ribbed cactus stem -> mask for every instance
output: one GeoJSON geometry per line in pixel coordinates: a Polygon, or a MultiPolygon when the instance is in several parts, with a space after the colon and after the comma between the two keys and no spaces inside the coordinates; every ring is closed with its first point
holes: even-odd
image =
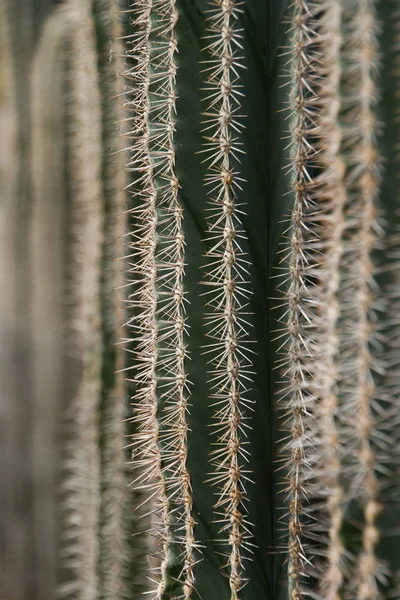
{"type": "Polygon", "coordinates": [[[304,543],[307,533],[307,522],[308,486],[310,475],[309,440],[318,389],[315,389],[316,364],[319,354],[317,346],[319,306],[320,302],[319,291],[313,283],[313,276],[318,274],[320,244],[318,234],[319,210],[312,195],[315,183],[311,175],[310,167],[318,154],[314,138],[317,106],[316,83],[317,62],[312,47],[318,40],[314,3],[307,0],[295,0],[294,9],[292,75],[294,87],[291,94],[291,109],[293,114],[292,167],[294,174],[294,204],[291,221],[291,241],[289,255],[288,321],[286,326],[289,336],[289,343],[286,373],[288,384],[284,397],[287,403],[286,421],[290,428],[289,441],[286,448],[289,455],[287,462],[289,515],[288,529],[289,579],[290,600],[300,600],[303,596],[302,576],[309,568],[309,557],[312,552],[304,543]]]}
{"type": "Polygon", "coordinates": [[[153,3],[156,36],[154,40],[153,81],[151,116],[154,132],[151,138],[151,150],[155,176],[159,219],[157,258],[158,324],[159,328],[160,352],[158,375],[160,395],[164,407],[160,435],[170,506],[175,518],[174,533],[183,563],[181,577],[183,598],[187,600],[192,597],[194,587],[195,545],[191,480],[187,465],[188,451],[188,384],[185,364],[187,359],[184,278],[185,239],[182,225],[183,211],[179,201],[179,182],[176,174],[175,127],[176,100],[175,83],[177,69],[176,56],[178,45],[176,34],[178,15],[175,0],[157,0],[153,3]]]}
{"type": "Polygon", "coordinates": [[[132,157],[129,167],[137,176],[136,205],[130,212],[137,219],[137,227],[132,236],[130,257],[133,263],[129,272],[137,286],[130,298],[131,305],[136,311],[136,316],[129,323],[136,346],[136,373],[134,380],[137,390],[133,399],[136,413],[135,418],[138,430],[134,440],[134,463],[141,471],[134,483],[148,492],[153,521],[152,526],[157,542],[160,564],[155,568],[153,600],[161,600],[165,591],[170,541],[170,519],[167,486],[163,471],[163,464],[160,445],[160,426],[159,421],[157,364],[159,359],[158,352],[159,337],[157,319],[157,272],[156,259],[158,218],[156,193],[150,142],[151,138],[150,124],[151,116],[150,96],[151,74],[151,51],[152,17],[153,1],[142,0],[133,4],[131,10],[136,30],[131,53],[137,64],[125,74],[132,97],[130,104],[133,111],[133,129],[130,134],[136,141],[130,150],[132,157]]]}
{"type": "MultiPolygon", "coordinates": [[[[68,198],[65,183],[66,141],[66,103],[65,99],[67,53],[72,32],[69,7],[61,6],[54,10],[44,25],[33,65],[32,76],[32,170],[33,198],[31,232],[31,255],[32,283],[31,287],[32,325],[33,386],[30,394],[33,410],[30,422],[33,445],[33,466],[36,485],[35,498],[35,540],[37,556],[30,544],[31,562],[37,576],[36,597],[45,600],[54,600],[56,595],[59,543],[59,505],[57,501],[61,448],[59,431],[60,415],[65,408],[66,371],[65,366],[65,293],[66,222],[68,217],[68,198]]],[[[8,563],[3,565],[0,589],[0,597],[14,597],[14,590],[6,591],[5,581],[18,565],[9,549],[5,550],[4,555],[14,568],[9,569],[8,563]]],[[[7,516],[11,528],[14,520],[7,516]]]]}
{"type": "Polygon", "coordinates": [[[135,538],[139,556],[132,557],[130,552],[132,527],[137,521],[132,514],[132,503],[134,492],[128,488],[126,460],[126,389],[124,377],[125,354],[122,346],[116,344],[124,332],[123,326],[126,319],[124,307],[125,296],[123,268],[124,238],[127,228],[126,220],[127,196],[124,190],[126,179],[125,169],[126,155],[124,151],[125,142],[121,134],[121,126],[122,100],[118,95],[122,90],[123,54],[122,29],[118,4],[112,0],[93,0],[97,37],[98,60],[102,101],[102,178],[104,197],[105,216],[103,226],[101,296],[103,357],[102,374],[103,385],[100,415],[101,498],[99,539],[100,543],[99,571],[100,581],[99,600],[126,600],[134,598],[143,588],[144,581],[138,581],[138,575],[142,575],[144,558],[140,558],[140,552],[144,553],[142,537],[135,538]]]}
{"type": "Polygon", "coordinates": [[[101,178],[101,120],[94,22],[89,1],[72,0],[69,4],[73,21],[73,33],[71,43],[71,58],[70,147],[71,213],[68,286],[70,309],[68,356],[78,367],[75,377],[71,376],[74,387],[74,395],[68,408],[70,423],[69,452],[66,466],[70,473],[64,484],[66,495],[66,516],[68,523],[65,533],[64,565],[71,573],[70,580],[60,585],[59,592],[60,597],[77,595],[81,600],[98,600],[98,568],[99,546],[98,539],[100,500],[99,413],[101,393],[101,333],[100,288],[101,238],[103,201],[100,182],[101,178]]]}
{"type": "Polygon", "coordinates": [[[339,600],[343,581],[343,562],[344,548],[341,539],[344,494],[341,481],[343,467],[341,457],[341,442],[337,419],[339,404],[337,393],[337,358],[339,343],[337,328],[339,313],[338,293],[340,281],[339,268],[343,252],[342,236],[344,225],[343,213],[346,197],[344,182],[345,166],[340,153],[342,133],[338,123],[340,110],[340,86],[341,70],[340,55],[342,43],[342,13],[341,0],[322,0],[319,31],[321,38],[319,47],[320,57],[318,98],[320,107],[316,119],[319,135],[317,164],[322,173],[316,177],[313,196],[316,206],[322,210],[322,219],[324,230],[320,235],[324,248],[321,259],[323,265],[321,281],[322,291],[321,345],[323,361],[315,374],[320,383],[319,402],[319,463],[315,469],[320,472],[322,482],[326,487],[326,506],[328,529],[327,559],[321,575],[320,586],[325,600],[339,600]]]}
{"type": "Polygon", "coordinates": [[[377,101],[377,91],[374,74],[378,59],[377,50],[375,4],[373,0],[358,0],[349,5],[347,38],[344,42],[348,52],[344,86],[344,106],[347,111],[347,121],[345,113],[344,146],[347,151],[348,170],[346,175],[348,188],[347,227],[345,234],[345,246],[342,305],[345,326],[343,339],[348,348],[342,349],[343,362],[342,367],[344,383],[343,388],[348,409],[348,423],[351,446],[355,446],[357,462],[354,466],[360,488],[349,493],[362,498],[364,519],[361,548],[358,564],[359,578],[356,600],[374,600],[378,598],[377,576],[379,572],[379,564],[376,552],[379,536],[377,518],[380,512],[379,493],[379,484],[376,472],[377,458],[373,443],[373,438],[376,425],[373,407],[376,392],[373,374],[373,357],[370,345],[374,333],[372,320],[374,305],[373,283],[374,269],[372,254],[377,242],[377,212],[375,204],[379,188],[379,161],[377,153],[377,120],[374,109],[377,101]]]}
{"type": "Polygon", "coordinates": [[[232,600],[238,599],[240,591],[244,584],[243,557],[249,531],[246,523],[245,456],[245,410],[249,405],[246,395],[246,383],[251,369],[245,345],[246,331],[242,323],[244,302],[248,295],[246,281],[246,262],[239,241],[242,235],[236,192],[240,187],[240,177],[235,168],[240,150],[237,133],[242,128],[236,113],[240,107],[239,76],[241,40],[238,30],[239,5],[233,0],[215,0],[211,12],[209,37],[212,41],[207,48],[211,56],[207,63],[208,85],[210,104],[207,113],[207,148],[209,172],[206,182],[211,188],[211,207],[212,214],[208,237],[213,247],[206,253],[210,260],[205,284],[211,287],[210,311],[206,315],[209,327],[209,336],[213,340],[207,351],[212,355],[212,398],[216,399],[215,427],[218,437],[212,459],[216,470],[211,476],[211,481],[220,487],[219,497],[216,507],[220,515],[221,530],[227,537],[223,544],[227,546],[229,578],[232,600]]]}

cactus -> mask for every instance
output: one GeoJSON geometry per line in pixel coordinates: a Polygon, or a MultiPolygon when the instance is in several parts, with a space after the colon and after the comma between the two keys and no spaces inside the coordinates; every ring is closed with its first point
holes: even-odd
{"type": "MultiPolygon", "coordinates": [[[[140,528],[130,513],[134,496],[127,491],[124,418],[126,394],[123,383],[123,356],[121,348],[115,347],[124,319],[120,295],[124,283],[116,263],[122,254],[122,241],[125,229],[124,204],[124,157],[116,123],[120,116],[118,99],[118,66],[123,50],[118,49],[116,7],[105,1],[87,5],[67,3],[54,11],[45,27],[37,60],[38,85],[34,89],[36,111],[40,116],[34,131],[36,192],[39,206],[34,235],[37,292],[36,311],[40,317],[36,331],[36,347],[44,346],[40,336],[45,308],[42,301],[48,275],[47,257],[42,244],[43,225],[48,222],[49,203],[56,197],[57,185],[46,180],[49,157],[45,154],[47,134],[53,139],[63,123],[66,128],[63,140],[55,144],[61,155],[56,172],[65,180],[58,185],[60,190],[66,188],[67,202],[61,232],[58,225],[51,232],[58,237],[66,266],[58,271],[59,283],[54,290],[63,294],[59,317],[55,324],[63,327],[64,344],[59,336],[51,358],[62,365],[64,370],[58,413],[54,404],[48,414],[49,429],[47,435],[61,437],[62,470],[53,475],[61,485],[58,512],[49,524],[60,529],[58,570],[52,569],[60,597],[124,598],[133,596],[147,587],[143,581],[134,582],[134,573],[140,573],[141,559],[130,538],[134,533],[137,546],[140,528]],[[48,101],[54,102],[56,90],[61,94],[57,106],[60,123],[49,119],[48,101]],[[49,51],[49,44],[60,50],[59,54],[49,51]],[[49,75],[56,68],[57,78],[49,75]],[[60,59],[66,67],[60,70],[60,59]]],[[[34,362],[40,385],[53,380],[40,370],[41,359],[34,362]]],[[[44,439],[44,422],[36,426],[38,439],[44,439]]],[[[45,500],[54,501],[54,489],[46,491],[45,500]]],[[[37,392],[41,404],[50,395],[37,392]]],[[[56,558],[57,552],[54,545],[50,553],[56,558]]],[[[47,462],[38,460],[43,470],[47,462]]],[[[54,337],[53,329],[49,329],[50,340],[54,337]]]]}
{"type": "Polygon", "coordinates": [[[124,383],[125,354],[119,341],[124,332],[125,314],[123,307],[124,296],[123,257],[126,226],[125,161],[123,131],[121,122],[122,100],[118,101],[118,95],[123,93],[122,81],[123,62],[122,25],[119,18],[119,6],[109,0],[95,0],[93,7],[96,25],[100,90],[102,101],[102,176],[104,199],[104,218],[103,233],[101,293],[103,333],[102,398],[100,413],[101,483],[99,567],[100,587],[99,596],[104,599],[135,598],[148,588],[142,576],[146,551],[145,518],[141,520],[132,510],[132,503],[140,504],[141,498],[128,490],[129,479],[127,466],[126,439],[127,428],[125,421],[128,409],[127,394],[124,383]]]}
{"type": "Polygon", "coordinates": [[[248,324],[245,310],[249,296],[247,259],[239,239],[245,236],[240,217],[241,211],[236,192],[241,190],[241,177],[237,167],[241,150],[240,132],[243,125],[239,116],[241,107],[240,98],[241,38],[238,25],[239,6],[232,0],[214,3],[210,12],[207,41],[210,58],[206,61],[208,109],[206,113],[205,148],[208,170],[205,183],[210,190],[211,212],[207,241],[211,247],[206,254],[208,258],[203,284],[210,286],[205,317],[208,327],[207,335],[211,340],[207,346],[207,353],[211,356],[209,373],[211,396],[215,410],[213,427],[217,433],[212,459],[211,482],[218,487],[218,500],[215,505],[221,532],[226,539],[222,544],[227,547],[229,579],[232,598],[236,600],[245,582],[243,578],[243,559],[247,541],[251,536],[247,519],[246,494],[248,467],[246,434],[248,414],[251,402],[247,397],[247,388],[253,372],[248,348],[248,324]]]}
{"type": "Polygon", "coordinates": [[[70,474],[64,483],[68,525],[66,543],[63,552],[66,567],[71,571],[71,591],[67,582],[67,593],[94,600],[98,593],[98,534],[100,507],[99,420],[101,360],[100,271],[101,251],[101,233],[103,214],[103,200],[100,182],[101,156],[101,128],[95,31],[90,2],[71,2],[70,8],[74,29],[71,41],[71,88],[72,96],[69,108],[71,116],[70,127],[71,142],[68,167],[71,179],[71,221],[69,227],[69,264],[67,278],[70,297],[68,309],[70,331],[67,347],[68,355],[76,366],[79,375],[73,380],[72,396],[68,408],[69,434],[66,467],[70,474]]]}
{"type": "Polygon", "coordinates": [[[354,455],[349,457],[349,473],[353,473],[349,497],[362,499],[363,509],[362,543],[358,555],[360,581],[357,590],[357,599],[370,600],[377,597],[378,560],[375,552],[380,536],[375,522],[380,511],[377,472],[377,460],[374,437],[376,433],[376,416],[374,410],[374,400],[377,394],[375,380],[371,370],[375,368],[372,350],[375,333],[373,264],[372,255],[379,229],[376,220],[377,216],[376,201],[379,191],[379,159],[376,141],[377,125],[375,110],[377,95],[374,79],[374,70],[376,66],[376,24],[374,4],[365,2],[349,7],[345,50],[348,54],[348,64],[344,77],[344,145],[348,142],[344,154],[348,165],[345,178],[349,198],[346,209],[348,225],[344,235],[345,250],[342,282],[342,320],[340,331],[342,339],[341,356],[346,358],[339,366],[340,377],[339,393],[342,389],[343,407],[345,413],[344,434],[348,436],[349,446],[355,449],[354,455]],[[349,81],[359,81],[359,95],[349,88],[349,81]],[[350,341],[349,335],[350,329],[354,334],[350,341]]]}
{"type": "Polygon", "coordinates": [[[381,0],[296,0],[292,3],[251,0],[125,0],[66,0],[47,20],[35,62],[33,93],[34,204],[32,234],[33,463],[38,492],[34,524],[47,540],[35,553],[49,574],[40,595],[98,600],[149,597],[155,600],[179,599],[284,600],[387,600],[398,597],[398,500],[399,427],[398,410],[398,167],[398,8],[381,0]],[[48,257],[42,236],[48,236],[55,254],[48,257]],[[49,180],[46,167],[50,159],[54,176],[49,180]],[[54,187],[64,190],[56,200],[54,187]]]}
{"type": "Polygon", "coordinates": [[[63,346],[65,307],[64,295],[66,231],[68,208],[68,195],[65,187],[66,131],[65,123],[66,107],[65,97],[66,59],[71,25],[65,10],[58,10],[46,22],[35,59],[32,82],[32,167],[33,189],[32,256],[33,282],[32,289],[33,403],[33,454],[36,489],[35,498],[35,539],[37,543],[38,569],[41,574],[39,586],[40,597],[53,599],[57,570],[58,537],[59,533],[55,492],[60,477],[56,465],[61,461],[60,428],[60,415],[65,408],[65,354],[63,346]],[[48,249],[50,245],[53,250],[49,257],[48,249]],[[48,175],[50,168],[52,173],[51,180],[48,175]],[[43,537],[48,541],[43,545],[43,537]]]}
{"type": "Polygon", "coordinates": [[[29,315],[30,311],[31,267],[29,263],[28,241],[30,237],[32,196],[30,140],[29,135],[31,116],[28,88],[39,24],[44,20],[48,7],[46,2],[14,2],[3,0],[0,4],[2,47],[6,59],[3,73],[9,102],[3,113],[6,125],[2,127],[3,148],[2,153],[6,161],[6,174],[2,175],[1,203],[2,237],[3,243],[1,268],[5,283],[1,309],[2,335],[6,340],[1,361],[4,396],[2,402],[3,423],[5,434],[2,441],[2,455],[6,457],[4,461],[4,503],[8,517],[4,522],[2,545],[5,558],[3,573],[16,598],[33,597],[37,587],[43,589],[46,572],[32,567],[38,548],[33,525],[36,487],[32,457],[31,418],[33,408],[30,400],[32,391],[30,344],[27,333],[30,329],[29,315]],[[14,476],[15,465],[18,465],[18,481],[14,476]],[[19,577],[21,572],[27,573],[24,578],[19,577]],[[22,380],[19,372],[25,373],[22,380]]]}

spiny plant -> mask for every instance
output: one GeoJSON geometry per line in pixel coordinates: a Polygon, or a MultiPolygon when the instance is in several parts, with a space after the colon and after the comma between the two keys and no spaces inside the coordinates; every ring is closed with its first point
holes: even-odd
{"type": "MultiPolygon", "coordinates": [[[[103,385],[100,413],[101,482],[99,573],[99,594],[102,599],[132,597],[139,592],[134,581],[133,572],[129,573],[131,580],[127,587],[129,558],[128,537],[133,531],[127,505],[135,499],[127,492],[125,439],[126,393],[123,374],[124,358],[122,347],[116,345],[121,335],[125,317],[123,309],[123,266],[120,259],[123,253],[123,239],[126,228],[125,185],[123,143],[120,124],[121,112],[117,99],[122,90],[123,48],[121,41],[122,29],[119,18],[118,6],[108,0],[97,0],[93,5],[97,36],[98,67],[102,114],[102,174],[104,201],[104,214],[102,250],[101,304],[103,345],[102,378],[103,385]]],[[[139,566],[141,559],[139,555],[133,555],[139,566]]]]}
{"type": "Polygon", "coordinates": [[[38,25],[44,20],[47,9],[46,3],[1,1],[0,5],[2,48],[2,76],[8,99],[2,108],[2,156],[5,162],[5,170],[1,175],[2,276],[4,283],[1,312],[3,346],[1,359],[2,367],[1,381],[4,392],[2,404],[3,425],[5,434],[2,438],[2,450],[5,486],[2,501],[7,518],[4,522],[2,537],[4,558],[2,569],[4,578],[14,582],[10,585],[16,596],[22,598],[30,595],[40,579],[46,577],[44,570],[32,568],[32,555],[36,554],[39,545],[35,542],[33,523],[35,479],[32,458],[31,396],[32,384],[31,378],[30,345],[26,335],[29,328],[31,269],[29,263],[30,254],[27,250],[31,220],[32,186],[30,175],[30,148],[28,131],[30,127],[31,119],[28,84],[32,70],[32,61],[37,42],[38,25]],[[18,482],[14,479],[15,464],[18,464],[18,482]],[[24,578],[19,577],[20,572],[27,573],[24,578]]]}
{"type": "Polygon", "coordinates": [[[247,542],[251,535],[247,521],[246,496],[246,482],[249,473],[246,434],[248,417],[245,409],[251,407],[251,401],[247,397],[247,388],[251,380],[252,370],[248,347],[248,326],[245,310],[248,298],[248,262],[239,239],[245,236],[240,217],[241,211],[236,192],[242,189],[242,179],[237,167],[241,151],[240,132],[243,126],[240,116],[241,102],[240,69],[242,65],[241,35],[238,25],[239,5],[229,0],[222,3],[216,3],[210,11],[208,27],[210,42],[206,49],[210,54],[210,59],[206,60],[207,88],[207,99],[210,103],[206,113],[205,148],[208,171],[205,180],[210,194],[211,214],[207,240],[211,246],[206,255],[208,259],[203,283],[211,287],[205,318],[208,326],[207,337],[212,339],[207,345],[207,353],[211,355],[210,386],[215,407],[213,428],[217,436],[211,456],[213,471],[210,476],[212,483],[218,486],[218,500],[215,505],[222,534],[226,539],[220,541],[228,550],[229,583],[233,599],[237,597],[243,585],[243,560],[247,542]]]}
{"type": "Polygon", "coordinates": [[[145,1],[132,10],[137,28],[134,41],[135,67],[127,73],[127,78],[133,80],[133,97],[129,100],[133,110],[133,135],[136,140],[131,168],[137,171],[138,195],[140,202],[132,211],[137,218],[137,227],[133,234],[132,249],[129,260],[133,260],[131,271],[136,289],[131,296],[136,315],[130,325],[136,331],[138,364],[134,382],[137,387],[135,420],[138,431],[135,435],[135,460],[140,469],[137,481],[151,490],[149,497],[152,505],[153,523],[160,548],[159,565],[156,566],[155,597],[162,598],[168,585],[167,578],[172,542],[179,544],[183,559],[183,596],[189,598],[193,589],[194,543],[191,482],[186,462],[187,448],[187,404],[189,391],[186,375],[186,348],[185,295],[183,287],[185,238],[182,227],[182,208],[178,200],[179,182],[176,174],[174,141],[176,54],[177,46],[175,26],[178,16],[174,2],[157,2],[152,4],[145,1]],[[164,407],[164,414],[160,414],[159,403],[164,407]]]}
{"type": "Polygon", "coordinates": [[[386,411],[387,391],[378,390],[378,382],[387,387],[383,364],[376,361],[376,352],[382,345],[379,339],[377,309],[384,310],[384,302],[376,303],[374,253],[380,233],[377,211],[380,177],[380,167],[376,107],[378,100],[376,80],[377,56],[377,28],[375,7],[373,2],[339,3],[335,8],[338,19],[342,8],[342,22],[336,20],[342,62],[334,62],[342,71],[340,83],[326,52],[326,40],[336,43],[330,27],[319,36],[318,21],[323,28],[325,16],[335,9],[333,4],[299,2],[297,6],[296,68],[300,82],[295,88],[304,94],[296,97],[294,104],[301,125],[294,129],[298,148],[294,159],[296,192],[307,199],[306,206],[311,216],[307,221],[294,205],[292,252],[301,265],[290,278],[296,292],[299,286],[305,295],[292,311],[289,326],[295,351],[292,355],[295,369],[295,398],[300,393],[301,400],[294,407],[294,418],[290,486],[294,491],[289,528],[289,553],[291,560],[294,598],[308,593],[304,573],[321,581],[321,597],[337,598],[339,594],[346,593],[358,598],[379,598],[385,579],[385,570],[379,558],[379,515],[381,511],[380,477],[385,471],[382,455],[387,449],[387,436],[382,425],[386,411]],[[329,99],[329,108],[336,106],[333,124],[337,136],[329,132],[321,101],[328,97],[332,80],[336,86],[334,97],[329,99]],[[344,543],[346,536],[345,522],[350,520],[355,504],[361,513],[356,517],[357,541],[344,543]],[[324,246],[325,235],[332,231],[320,204],[327,201],[334,216],[332,248],[324,246]],[[318,498],[326,485],[327,506],[314,501],[316,476],[318,498]],[[302,545],[307,536],[317,542],[317,549],[302,545]],[[306,524],[309,510],[318,509],[313,522],[306,524]],[[326,545],[321,565],[313,557],[326,545]],[[321,527],[321,508],[328,517],[328,524],[321,527]],[[325,298],[323,281],[327,276],[329,295],[325,298]],[[321,159],[330,149],[333,153],[325,164],[321,159]],[[324,75],[319,62],[328,65],[328,73],[324,75]],[[328,541],[321,539],[321,530],[329,535],[328,541]],[[320,375],[327,388],[319,387],[320,375]],[[299,316],[304,332],[297,326],[299,316]],[[305,345],[298,353],[298,342],[305,345]],[[337,177],[329,179],[335,168],[337,177]],[[327,187],[319,189],[321,179],[327,187]],[[335,125],[339,117],[341,128],[335,125]]]}
{"type": "Polygon", "coordinates": [[[63,469],[49,471],[45,506],[53,510],[46,537],[57,527],[59,553],[51,566],[53,595],[84,600],[138,598],[146,593],[151,599],[302,600],[387,600],[398,597],[399,553],[391,542],[398,541],[399,506],[396,491],[399,451],[398,386],[398,258],[397,173],[398,9],[380,0],[295,0],[291,3],[253,0],[128,0],[120,6],[113,0],[68,0],[48,18],[35,66],[35,215],[33,229],[35,348],[41,350],[34,362],[39,405],[50,407],[45,421],[35,417],[34,436],[50,444],[36,459],[54,450],[63,454],[63,469]],[[44,166],[49,159],[62,189],[54,215],[48,212],[55,195],[44,166]],[[48,234],[56,251],[50,263],[41,239],[48,234]],[[42,339],[46,312],[53,317],[42,339]],[[56,488],[62,488],[58,508],[55,499],[56,488]],[[50,96],[58,101],[46,110],[50,96]],[[49,328],[63,338],[57,343],[49,328]],[[60,396],[50,408],[51,394],[60,396]],[[57,449],[57,428],[63,433],[57,449]]]}
{"type": "MultiPolygon", "coordinates": [[[[289,429],[286,466],[287,476],[289,596],[297,599],[311,593],[334,599],[349,593],[359,598],[377,598],[386,576],[378,558],[380,497],[380,426],[386,403],[379,388],[382,371],[374,356],[379,339],[375,322],[379,319],[374,300],[374,255],[380,232],[377,214],[380,174],[376,105],[379,99],[377,83],[377,20],[374,2],[307,2],[300,0],[290,10],[288,34],[291,89],[289,96],[291,148],[290,169],[293,179],[293,203],[285,281],[287,304],[283,337],[290,341],[281,348],[285,379],[286,423],[289,429]]],[[[246,415],[246,386],[242,377],[251,381],[251,366],[243,339],[249,336],[250,323],[239,321],[249,290],[247,268],[241,260],[246,242],[237,244],[240,233],[234,186],[245,196],[238,168],[242,129],[236,84],[240,76],[238,56],[231,51],[241,46],[234,26],[240,10],[233,2],[217,2],[211,12],[211,59],[206,63],[208,100],[206,140],[210,168],[204,180],[212,186],[210,226],[205,254],[210,258],[204,283],[210,286],[211,301],[204,314],[210,325],[205,351],[211,355],[210,397],[216,404],[217,447],[210,454],[211,479],[220,486],[221,496],[215,505],[221,528],[215,539],[221,542],[221,532],[228,532],[226,560],[232,597],[238,598],[245,580],[242,552],[252,527],[245,524],[246,467],[243,461],[246,415]]],[[[158,195],[158,170],[169,148],[160,131],[170,122],[161,115],[166,88],[162,78],[175,71],[175,62],[162,63],[163,72],[158,78],[163,26],[157,4],[145,3],[136,20],[143,32],[134,50],[143,70],[131,68],[142,84],[141,95],[132,102],[136,113],[138,144],[131,149],[144,203],[132,212],[145,235],[137,236],[132,246],[142,258],[132,269],[140,284],[131,299],[145,301],[131,325],[139,331],[137,340],[138,396],[140,407],[139,457],[148,465],[145,483],[153,481],[157,501],[153,508],[158,517],[155,529],[160,538],[161,566],[156,576],[155,597],[163,597],[174,543],[174,504],[171,500],[168,460],[180,458],[173,441],[178,434],[173,419],[164,422],[162,342],[163,271],[157,248],[163,248],[162,201],[158,195]]]]}
{"type": "Polygon", "coordinates": [[[341,546],[340,535],[342,491],[339,483],[340,461],[335,417],[338,401],[335,388],[336,358],[338,347],[337,323],[339,311],[337,296],[339,285],[339,265],[342,255],[343,210],[346,194],[343,180],[344,164],[339,153],[342,135],[338,123],[340,104],[339,100],[341,33],[341,2],[318,3],[313,6],[300,2],[295,5],[293,36],[294,59],[290,57],[294,83],[291,95],[293,143],[291,168],[294,173],[295,198],[291,220],[287,329],[290,335],[290,347],[282,362],[288,365],[286,373],[288,382],[283,395],[288,405],[287,421],[290,431],[288,470],[289,528],[289,573],[293,579],[292,596],[301,595],[302,574],[316,552],[314,537],[325,527],[310,513],[309,496],[321,495],[321,481],[325,488],[329,543],[327,550],[329,568],[323,580],[326,597],[335,598],[341,582],[340,563],[341,546]]]}
{"type": "Polygon", "coordinates": [[[51,598],[54,593],[57,565],[58,534],[56,498],[54,492],[58,482],[57,470],[54,466],[61,458],[58,423],[60,414],[64,410],[65,364],[63,359],[65,254],[68,201],[65,186],[65,162],[66,156],[65,133],[65,77],[70,23],[64,11],[59,11],[46,23],[34,63],[32,83],[32,164],[33,200],[31,238],[33,281],[31,292],[32,312],[32,347],[33,351],[32,370],[33,386],[32,390],[33,456],[36,487],[35,502],[35,538],[39,576],[38,587],[43,598],[51,598]],[[48,254],[49,246],[53,247],[50,258],[48,254]],[[44,546],[42,535],[48,541],[44,546]],[[51,168],[52,177],[47,176],[51,168]]]}
{"type": "MultiPolygon", "coordinates": [[[[116,123],[122,116],[118,95],[121,90],[118,80],[123,51],[118,40],[118,6],[101,0],[94,3],[67,2],[52,12],[43,29],[37,53],[32,84],[32,122],[33,221],[31,226],[33,279],[32,294],[32,347],[33,387],[31,391],[34,471],[34,538],[38,597],[133,598],[147,587],[145,581],[136,577],[143,561],[140,551],[141,529],[131,512],[131,504],[139,499],[127,489],[124,414],[126,410],[126,393],[122,371],[124,364],[122,348],[116,346],[125,317],[120,299],[122,292],[122,243],[125,227],[124,157],[116,123]]],[[[13,570],[2,585],[8,595],[15,585],[13,570]]],[[[6,558],[12,567],[21,550],[6,558]]],[[[14,549],[6,545],[6,552],[14,549]]]]}
{"type": "Polygon", "coordinates": [[[348,485],[350,497],[361,501],[363,516],[361,548],[357,552],[359,579],[357,598],[370,599],[377,597],[377,585],[379,565],[376,553],[379,536],[377,518],[380,512],[378,472],[379,467],[375,435],[379,435],[375,403],[377,397],[376,378],[372,370],[377,369],[374,357],[374,340],[376,345],[374,265],[372,255],[379,233],[376,202],[379,190],[380,164],[376,139],[377,133],[377,118],[375,112],[377,92],[374,80],[377,56],[375,8],[373,3],[358,3],[347,17],[344,52],[348,62],[343,79],[343,104],[344,144],[348,143],[343,152],[347,163],[345,180],[347,185],[348,200],[346,208],[347,225],[344,237],[344,262],[342,280],[342,321],[339,327],[342,342],[340,350],[342,359],[339,365],[339,390],[342,394],[345,419],[343,430],[354,453],[349,455],[348,465],[352,480],[348,485]],[[355,93],[350,87],[350,80],[359,82],[359,94],[355,93]]]}

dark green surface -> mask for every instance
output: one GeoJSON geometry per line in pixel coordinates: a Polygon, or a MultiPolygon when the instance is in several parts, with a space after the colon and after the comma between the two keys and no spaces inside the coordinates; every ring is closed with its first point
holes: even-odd
{"type": "MultiPolygon", "coordinates": [[[[252,322],[255,326],[252,331],[255,374],[253,388],[249,396],[255,403],[255,413],[251,420],[252,430],[249,436],[251,459],[250,468],[255,485],[248,484],[249,519],[253,524],[254,542],[256,546],[252,560],[245,563],[249,582],[241,594],[243,600],[283,600],[287,594],[282,564],[285,558],[275,552],[280,542],[278,534],[279,503],[284,499],[277,495],[276,448],[277,416],[273,367],[275,346],[272,342],[278,314],[270,311],[276,279],[270,280],[277,262],[277,248],[284,225],[278,222],[290,214],[291,196],[287,195],[288,183],[281,170],[286,160],[283,150],[284,114],[280,113],[287,91],[280,89],[283,60],[278,57],[284,44],[286,25],[281,24],[287,2],[266,2],[262,0],[248,0],[243,6],[244,12],[240,19],[244,32],[244,62],[246,66],[241,72],[244,93],[242,114],[247,115],[242,139],[246,153],[239,170],[246,181],[237,200],[245,205],[246,217],[242,220],[248,239],[245,249],[251,263],[251,282],[254,293],[251,299],[252,322]]],[[[185,283],[190,303],[188,309],[190,361],[188,367],[192,387],[189,447],[189,466],[193,482],[197,536],[205,546],[202,560],[196,571],[196,588],[201,598],[229,600],[230,595],[228,582],[219,572],[225,561],[214,542],[218,535],[218,526],[212,523],[215,492],[205,481],[209,472],[210,426],[213,410],[210,404],[205,359],[200,350],[206,342],[203,319],[205,298],[201,296],[204,260],[207,244],[203,242],[206,230],[204,219],[207,196],[203,185],[204,169],[201,156],[195,153],[202,149],[201,114],[208,107],[202,100],[204,81],[200,62],[208,57],[202,50],[205,46],[205,11],[208,7],[207,2],[182,0],[178,4],[180,16],[178,31],[179,48],[177,88],[177,169],[182,189],[181,200],[185,209],[186,260],[188,264],[185,283]]]]}
{"type": "MultiPolygon", "coordinates": [[[[381,134],[379,138],[379,145],[382,161],[382,182],[380,198],[380,205],[385,229],[384,246],[390,244],[390,236],[399,231],[400,224],[399,163],[399,149],[398,144],[400,139],[399,102],[400,78],[394,66],[399,65],[399,47],[395,40],[396,27],[398,37],[400,18],[395,19],[395,11],[399,12],[399,4],[394,1],[380,0],[376,3],[380,29],[379,37],[382,69],[379,78],[379,84],[381,91],[381,95],[378,105],[378,115],[381,125],[381,134]]],[[[398,492],[399,478],[398,455],[392,456],[389,465],[392,472],[390,476],[390,485],[384,497],[384,510],[380,521],[382,532],[382,538],[379,549],[379,556],[389,564],[392,572],[400,569],[400,500],[398,492]]],[[[381,272],[378,278],[380,289],[390,281],[390,277],[382,263],[382,255],[380,261],[381,272]]],[[[391,426],[394,422],[386,424],[391,426]]]]}

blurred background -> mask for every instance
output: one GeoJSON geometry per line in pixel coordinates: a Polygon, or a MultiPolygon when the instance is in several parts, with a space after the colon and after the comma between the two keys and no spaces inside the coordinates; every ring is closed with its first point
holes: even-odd
{"type": "Polygon", "coordinates": [[[121,150],[121,125],[123,111],[121,102],[122,22],[116,1],[99,0],[0,0],[0,362],[0,562],[0,600],[52,600],[56,597],[78,597],[80,584],[87,598],[98,598],[96,579],[102,579],[103,598],[133,597],[143,589],[143,582],[135,584],[134,570],[144,561],[139,537],[134,538],[137,554],[130,552],[130,589],[128,597],[122,592],[125,555],[120,530],[125,522],[130,534],[143,527],[126,520],[119,491],[125,484],[124,418],[128,401],[122,375],[114,373],[123,367],[122,349],[115,344],[122,334],[121,275],[122,240],[125,225],[124,160],[121,150]]]}

